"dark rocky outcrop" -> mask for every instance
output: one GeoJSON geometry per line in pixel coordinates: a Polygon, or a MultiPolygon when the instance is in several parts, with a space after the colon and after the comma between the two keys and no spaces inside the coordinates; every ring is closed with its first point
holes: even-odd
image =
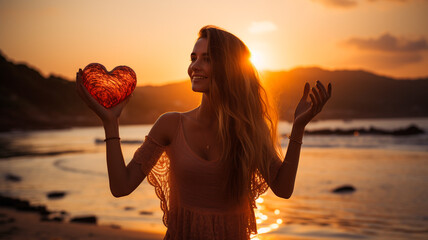
{"type": "Polygon", "coordinates": [[[52,191],[46,194],[47,198],[52,199],[58,199],[63,198],[66,194],[66,192],[64,191],[52,191]]]}
{"type": "Polygon", "coordinates": [[[42,205],[34,205],[29,202],[30,201],[20,199],[18,198],[9,197],[0,195],[0,207],[10,208],[15,209],[19,211],[32,212],[36,213],[40,215],[40,220],[43,221],[47,221],[62,222],[66,219],[67,219],[69,214],[65,211],[52,211],[48,210],[46,206],[42,205]]]}
{"type": "Polygon", "coordinates": [[[89,216],[83,216],[75,217],[71,218],[70,222],[78,223],[95,224],[97,223],[97,217],[93,215],[89,216]]]}
{"type": "Polygon", "coordinates": [[[347,194],[352,193],[356,191],[356,188],[354,186],[350,185],[344,185],[339,187],[338,187],[332,190],[333,193],[342,194],[347,194]]]}
{"type": "Polygon", "coordinates": [[[138,212],[140,213],[138,214],[143,215],[153,215],[153,212],[151,211],[145,211],[143,210],[138,212]]]}
{"type": "Polygon", "coordinates": [[[324,129],[308,131],[305,131],[305,134],[312,135],[353,135],[357,136],[362,135],[382,135],[403,136],[416,135],[420,134],[424,134],[425,132],[424,130],[415,125],[410,125],[410,126],[406,128],[402,128],[394,130],[386,130],[373,127],[371,127],[368,129],[363,128],[353,129],[341,130],[343,129],[337,129],[333,130],[329,129],[324,129]]]}
{"type": "Polygon", "coordinates": [[[131,211],[135,210],[135,207],[129,206],[125,206],[123,209],[126,211],[131,211]]]}
{"type": "Polygon", "coordinates": [[[8,197],[0,195],[0,206],[5,207],[12,208],[20,211],[33,212],[40,213],[38,214],[45,215],[50,213],[50,211],[43,205],[31,205],[29,201],[16,198],[8,197]]]}
{"type": "Polygon", "coordinates": [[[22,177],[12,174],[8,173],[7,175],[6,173],[5,180],[13,182],[20,182],[22,179],[22,177]]]}

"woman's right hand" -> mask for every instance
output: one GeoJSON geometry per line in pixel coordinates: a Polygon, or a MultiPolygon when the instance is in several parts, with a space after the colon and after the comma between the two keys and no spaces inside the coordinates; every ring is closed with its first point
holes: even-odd
{"type": "Polygon", "coordinates": [[[302,97],[296,108],[295,113],[294,123],[299,126],[304,127],[319,113],[320,113],[323,107],[330,98],[332,91],[332,87],[330,83],[328,85],[327,90],[324,86],[320,81],[317,81],[316,86],[312,88],[312,94],[309,83],[305,83],[304,92],[302,97]]]}
{"type": "Polygon", "coordinates": [[[76,75],[76,88],[78,93],[82,99],[88,106],[90,108],[97,114],[104,124],[114,122],[116,122],[120,115],[123,109],[129,100],[131,95],[129,96],[123,101],[117,105],[109,109],[106,108],[95,100],[83,84],[82,76],[83,72],[80,68],[76,75]]]}

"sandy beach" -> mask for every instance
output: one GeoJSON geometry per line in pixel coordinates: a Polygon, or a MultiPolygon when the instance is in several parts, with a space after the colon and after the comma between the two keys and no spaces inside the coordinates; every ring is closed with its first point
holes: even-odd
{"type": "Polygon", "coordinates": [[[161,235],[137,231],[123,230],[108,226],[100,226],[92,224],[76,223],[67,223],[47,221],[41,221],[39,214],[32,212],[26,212],[8,208],[0,207],[0,239],[18,240],[29,239],[52,240],[69,240],[76,239],[83,240],[87,239],[96,240],[107,240],[111,239],[118,240],[158,240],[164,237],[161,235]]]}
{"type": "MultiPolygon", "coordinates": [[[[46,221],[42,221],[40,215],[34,212],[27,212],[5,207],[0,207],[0,239],[17,240],[87,240],[158,240],[162,239],[164,235],[140,231],[125,230],[116,228],[112,226],[101,226],[92,224],[76,223],[62,222],[46,221]]],[[[274,240],[272,239],[289,240],[308,240],[313,238],[290,237],[270,236],[266,236],[262,238],[260,237],[255,239],[274,240]]]]}

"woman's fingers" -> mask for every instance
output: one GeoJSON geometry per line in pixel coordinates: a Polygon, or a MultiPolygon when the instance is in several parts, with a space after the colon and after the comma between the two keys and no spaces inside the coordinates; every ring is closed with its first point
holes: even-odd
{"type": "Polygon", "coordinates": [[[328,99],[327,92],[323,84],[319,81],[317,81],[316,86],[318,89],[321,97],[323,101],[326,101],[328,99]]]}
{"type": "Polygon", "coordinates": [[[331,97],[332,87],[330,82],[328,85],[328,90],[326,90],[324,86],[321,82],[317,81],[317,83],[316,85],[318,90],[318,94],[320,97],[319,107],[318,112],[320,112],[325,104],[330,98],[331,97]]]}
{"type": "Polygon", "coordinates": [[[98,107],[99,103],[95,100],[89,92],[84,85],[82,81],[83,81],[82,76],[83,72],[80,68],[79,71],[76,76],[77,76],[76,80],[77,90],[82,99],[88,104],[88,106],[94,110],[98,107]]]}
{"type": "Polygon", "coordinates": [[[77,90],[80,96],[86,100],[88,99],[87,92],[86,94],[87,91],[82,82],[81,75],[79,77],[79,72],[78,74],[78,78],[76,80],[77,90]]]}
{"type": "Polygon", "coordinates": [[[312,93],[308,95],[310,96],[312,103],[311,110],[313,117],[317,112],[317,106],[318,104],[316,99],[314,95],[312,93]]]}
{"type": "Polygon", "coordinates": [[[82,90],[82,85],[83,87],[81,75],[78,71],[76,74],[76,91],[78,92],[79,96],[83,97],[81,98],[85,97],[84,94],[82,90]]]}
{"type": "Polygon", "coordinates": [[[331,84],[328,84],[327,90],[321,82],[317,81],[316,86],[315,88],[315,86],[311,88],[308,83],[306,84],[301,102],[298,104],[304,104],[302,103],[311,104],[311,106],[307,106],[306,105],[305,110],[303,115],[300,111],[297,117],[303,117],[298,119],[307,123],[308,122],[319,113],[320,113],[323,108],[323,107],[328,100],[331,96],[332,88],[331,84]],[[310,99],[308,102],[307,100],[309,94],[310,99]]]}
{"type": "Polygon", "coordinates": [[[320,107],[322,106],[322,102],[323,102],[319,93],[315,87],[313,87],[312,90],[312,92],[315,98],[316,102],[316,107],[315,109],[317,113],[321,110],[320,107]]]}
{"type": "Polygon", "coordinates": [[[302,99],[306,100],[310,91],[310,87],[309,83],[305,82],[307,83],[305,84],[303,94],[302,99]]]}
{"type": "Polygon", "coordinates": [[[125,106],[127,104],[133,95],[134,94],[130,94],[130,95],[126,97],[123,101],[124,103],[125,101],[125,106]]]}

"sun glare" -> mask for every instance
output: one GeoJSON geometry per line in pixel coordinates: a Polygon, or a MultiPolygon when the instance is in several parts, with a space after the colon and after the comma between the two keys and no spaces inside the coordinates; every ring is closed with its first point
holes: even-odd
{"type": "Polygon", "coordinates": [[[252,63],[257,69],[257,70],[261,70],[265,67],[265,62],[263,56],[260,52],[256,51],[251,51],[251,55],[250,60],[252,63]]]}

